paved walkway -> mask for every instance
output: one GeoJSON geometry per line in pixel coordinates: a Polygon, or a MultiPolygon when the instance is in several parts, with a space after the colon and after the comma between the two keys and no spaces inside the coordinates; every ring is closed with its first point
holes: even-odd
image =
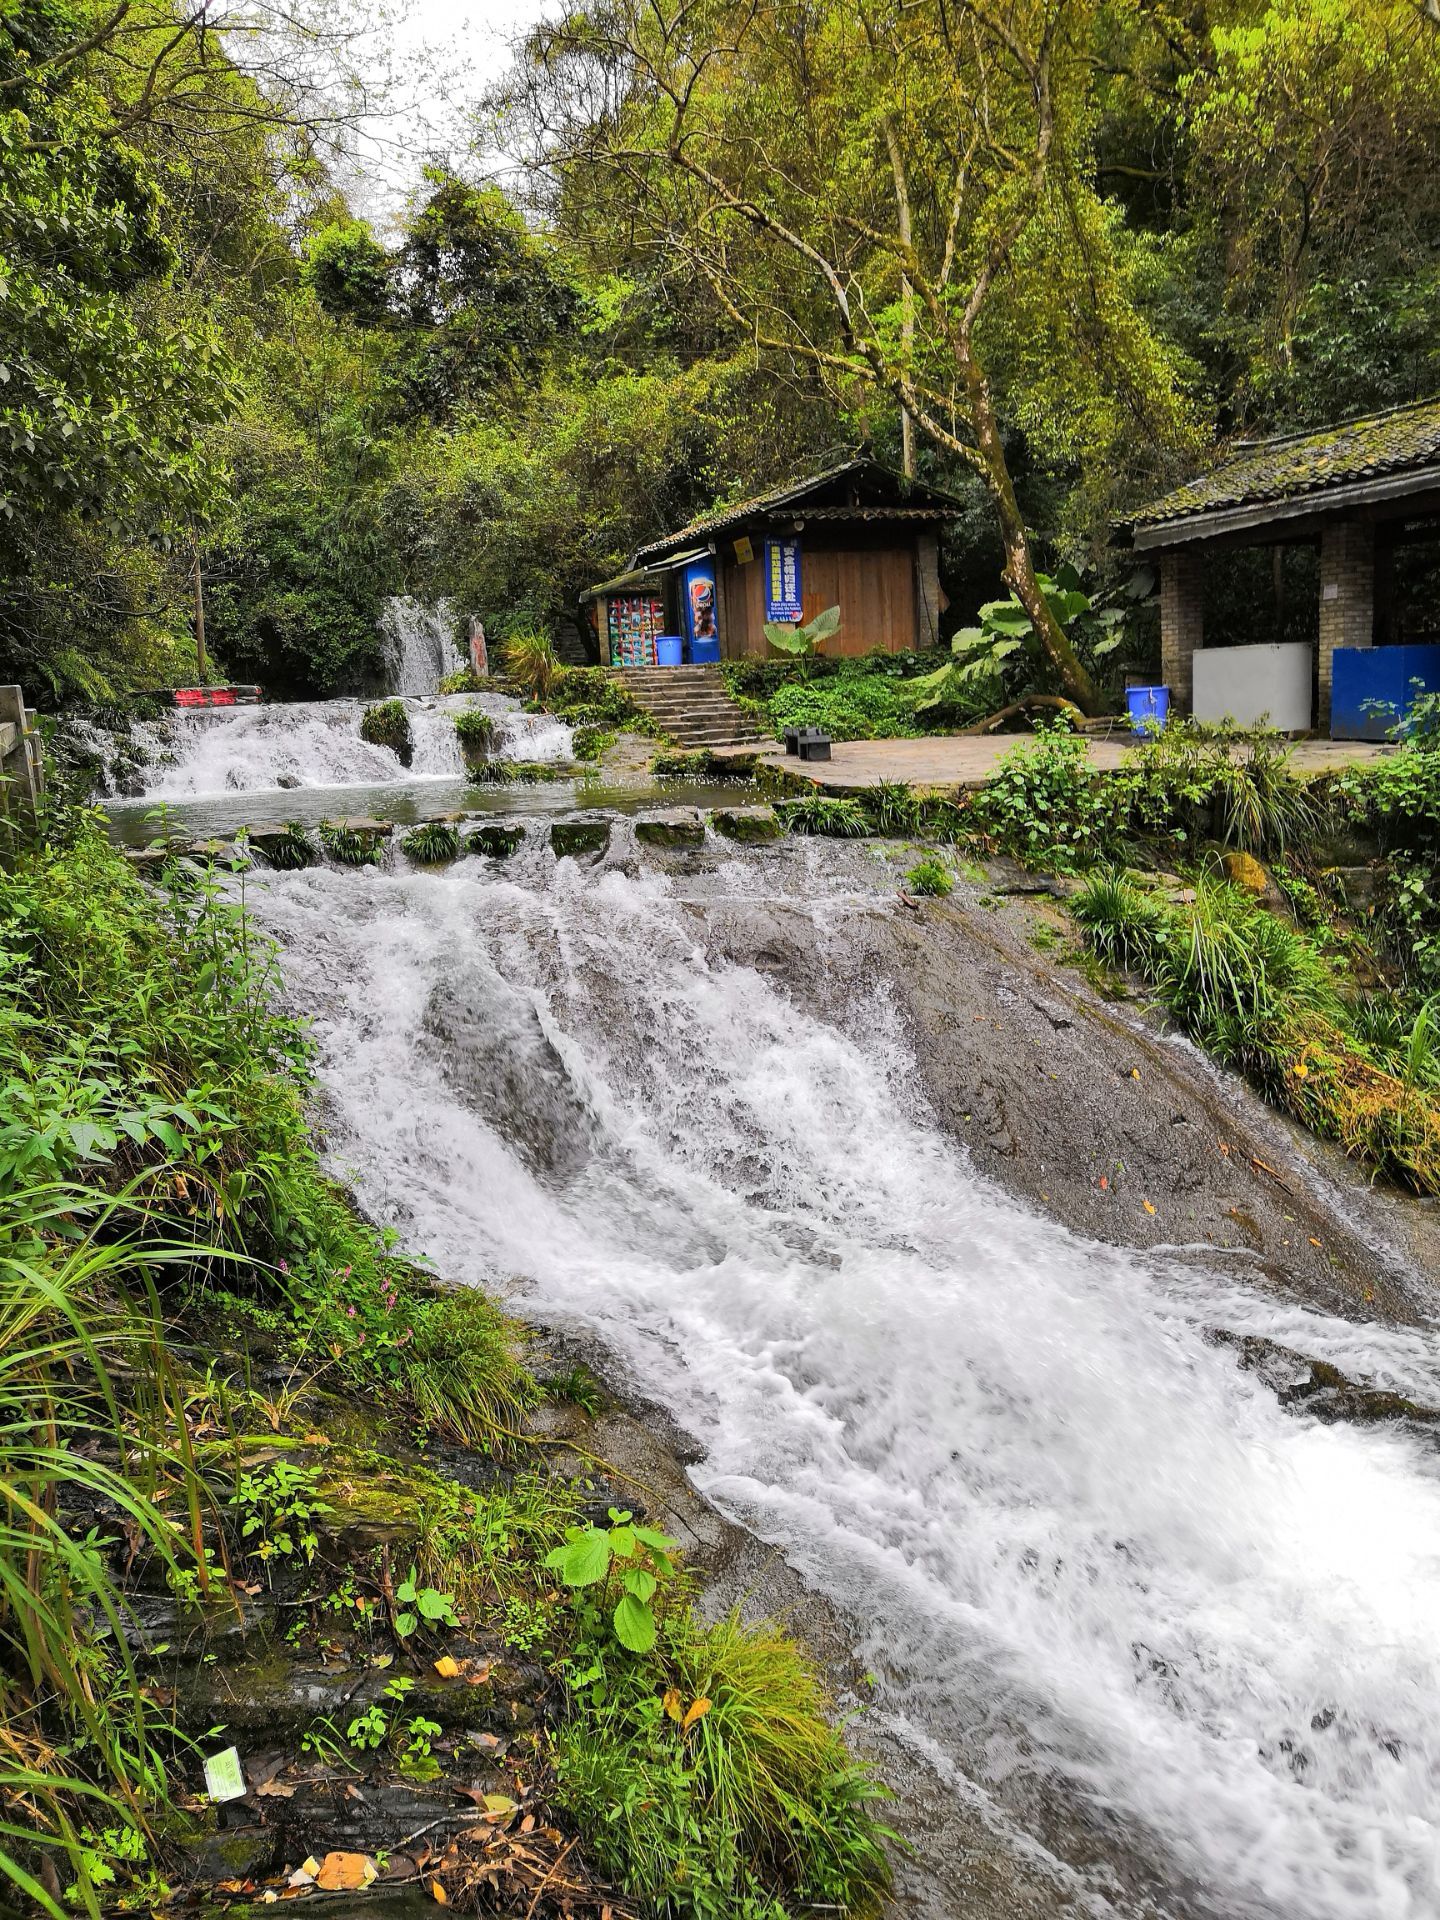
{"type": "MultiPolygon", "coordinates": [[[[834,742],[830,762],[801,762],[778,745],[760,754],[761,761],[807,777],[829,792],[868,787],[887,780],[936,789],[977,788],[986,784],[1003,756],[1030,736],[1003,734],[985,737],[930,736],[916,739],[834,742]]],[[[1390,746],[1361,742],[1301,741],[1294,748],[1292,765],[1299,774],[1316,774],[1359,762],[1371,761],[1395,750],[1390,746]]],[[[1121,765],[1129,746],[1123,739],[1088,741],[1090,761],[1101,771],[1113,771],[1121,765]]]]}

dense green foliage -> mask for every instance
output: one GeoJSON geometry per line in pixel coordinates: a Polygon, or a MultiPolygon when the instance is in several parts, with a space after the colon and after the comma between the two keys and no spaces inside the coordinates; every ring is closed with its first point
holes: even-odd
{"type": "Polygon", "coordinates": [[[1184,1029],[1219,1060],[1244,1070],[1272,1098],[1313,1129],[1418,1193],[1440,1193],[1440,1060],[1434,1004],[1389,1000],[1389,1020],[1377,1021],[1373,1002],[1356,996],[1335,961],[1313,938],[1230,887],[1202,879],[1192,904],[1169,905],[1117,873],[1096,873],[1074,903],[1074,913],[1100,955],[1143,976],[1184,1029]]]}
{"type": "MultiPolygon", "coordinates": [[[[482,1493],[388,1457],[374,1466],[384,1499],[404,1474],[417,1499],[415,1566],[390,1578],[358,1563],[316,1598],[320,1532],[355,1482],[292,1451],[315,1440],[314,1380],[426,1434],[513,1456],[539,1390],[517,1355],[517,1329],[479,1292],[440,1293],[325,1180],[305,1118],[309,1043],[278,1005],[274,957],[230,894],[191,867],[172,866],[157,892],[142,884],[90,816],[74,817],[0,882],[0,1026],[7,1061],[0,1128],[0,1734],[0,1869],[56,1916],[39,1857],[57,1856],[73,1903],[93,1911],[106,1881],[130,1903],[163,1900],[161,1824],[179,1819],[167,1784],[187,1762],[166,1712],[126,1651],[127,1570],[149,1568],[188,1610],[226,1609],[231,1580],[304,1581],[296,1622],[378,1610],[399,1644],[432,1641],[469,1618],[552,1664],[569,1700],[559,1746],[564,1798],[608,1870],[663,1911],[701,1915],[730,1893],[778,1916],[798,1900],[859,1907],[888,1877],[872,1777],[847,1754],[810,1667],[777,1629],[701,1625],[663,1537],[616,1514],[602,1563],[586,1570],[597,1528],[577,1523],[575,1490],[565,1475],[502,1478],[482,1493]],[[258,1380],[215,1332],[230,1319],[278,1343],[286,1366],[258,1380]],[[207,1326],[203,1358],[173,1358],[166,1343],[186,1305],[207,1326]],[[280,1457],[243,1465],[238,1420],[277,1436],[280,1457]]],[[[433,1778],[438,1724],[396,1711],[414,1682],[404,1675],[348,1726],[317,1724],[315,1741],[393,1762],[404,1778],[433,1778]]]]}
{"type": "MultiPolygon", "coordinates": [[[[1261,8],[1246,0],[1164,20],[1130,0],[1063,0],[1058,24],[1028,5],[1006,26],[974,0],[969,36],[950,35],[941,6],[751,10],[739,53],[709,64],[686,104],[690,159],[751,168],[741,206],[672,160],[645,77],[659,57],[644,11],[626,6],[566,19],[505,89],[504,133],[548,164],[523,174],[520,202],[436,167],[393,239],[356,220],[326,179],[282,50],[271,50],[265,88],[172,0],[140,0],[115,18],[87,0],[16,0],[0,34],[1,443],[8,449],[0,531],[0,674],[55,693],[161,684],[193,674],[191,566],[198,548],[211,649],[222,670],[291,694],[377,688],[385,670],[376,622],[388,594],[446,595],[495,635],[554,629],[582,586],[617,570],[652,532],[866,441],[897,459],[901,392],[922,428],[918,467],[967,503],[942,558],[957,623],[990,604],[1024,528],[1038,567],[1087,566],[1084,596],[1114,613],[1125,581],[1102,547],[1110,515],[1191,463],[1214,433],[1294,425],[1428,392],[1439,372],[1433,169],[1440,132],[1433,22],[1406,0],[1293,0],[1261,8]],[[752,203],[822,242],[865,298],[861,334],[848,341],[829,295],[746,210],[752,203]],[[979,97],[993,116],[950,210],[949,154],[979,97]],[[613,115],[577,77],[603,48],[615,54],[613,115]],[[908,291],[887,234],[904,200],[915,236],[908,291]],[[979,448],[974,405],[963,368],[979,369],[997,431],[979,448]],[[1048,89],[1054,137],[1035,171],[1022,160],[1048,89]],[[615,144],[634,133],[648,157],[617,162],[615,144]]],[[[1128,619],[1120,653],[1077,646],[1090,677],[1146,661],[1154,608],[1128,619]]],[[[687,16],[664,45],[682,72],[729,19],[725,7],[687,16]]],[[[1050,644],[1000,664],[1007,698],[1021,678],[1064,684],[1050,644]]],[[[879,714],[854,712],[845,724],[883,732],[879,714]]]]}
{"type": "Polygon", "coordinates": [[[1397,752],[1377,764],[1348,773],[1337,782],[1337,799],[1346,816],[1377,837],[1387,856],[1381,902],[1382,922],[1392,949],[1407,974],[1427,993],[1440,993],[1440,702],[1432,698],[1417,702],[1413,726],[1397,752]]]}

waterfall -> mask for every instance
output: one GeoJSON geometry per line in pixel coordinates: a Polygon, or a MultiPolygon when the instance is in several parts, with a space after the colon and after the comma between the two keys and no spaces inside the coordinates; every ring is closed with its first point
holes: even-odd
{"type": "MultiPolygon", "coordinates": [[[[511,759],[558,760],[570,757],[573,729],[548,715],[526,715],[512,698],[495,693],[406,699],[414,752],[409,770],[389,748],[366,743],[359,735],[364,702],[345,699],[178,713],[135,726],[119,747],[124,756],[126,792],[139,798],[172,801],[291,788],[357,789],[355,812],[380,802],[374,790],[442,780],[462,782],[465,769],[453,720],[459,710],[478,706],[497,720],[501,755],[511,759]]],[[[116,792],[115,740],[106,767],[103,734],[88,727],[83,744],[102,759],[101,791],[116,792]]]]}
{"type": "Polygon", "coordinates": [[[451,602],[443,598],[427,605],[405,595],[387,599],[379,621],[391,692],[403,695],[435,694],[441,679],[464,665],[455,638],[455,611],[451,602]]]}
{"type": "MultiPolygon", "coordinates": [[[[1333,1320],[1224,1273],[1083,1240],[983,1179],[925,1106],[906,1036],[881,989],[836,1027],[763,970],[707,959],[695,904],[657,872],[583,868],[537,850],[506,869],[467,859],[445,874],[305,872],[251,877],[251,904],[282,945],[288,991],[314,1018],[331,1151],[368,1209],[453,1281],[521,1287],[518,1310],[593,1327],[697,1442],[699,1484],[842,1608],[876,1677],[873,1718],[1069,1877],[1051,1912],[1198,1913],[1290,1920],[1417,1920],[1440,1909],[1440,1477],[1434,1455],[1410,1431],[1329,1425],[1292,1410],[1212,1339],[1215,1329],[1269,1334],[1436,1403],[1440,1351],[1431,1335],[1333,1320]]],[[[845,924],[844,897],[808,902],[803,888],[782,905],[821,944],[845,924]]],[[[734,857],[739,893],[755,898],[747,857],[734,857]]]]}

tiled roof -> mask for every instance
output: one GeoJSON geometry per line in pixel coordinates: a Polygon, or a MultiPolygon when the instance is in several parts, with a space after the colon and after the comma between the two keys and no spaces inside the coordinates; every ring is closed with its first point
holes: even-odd
{"type": "Polygon", "coordinates": [[[1311,432],[1240,444],[1209,473],[1140,508],[1132,517],[1136,527],[1151,526],[1194,515],[1323,493],[1331,488],[1440,465],[1440,399],[1432,399],[1311,432]]]}
{"type": "Polygon", "coordinates": [[[755,518],[807,503],[811,496],[848,481],[863,495],[867,490],[889,498],[868,500],[855,507],[839,504],[808,510],[813,513],[825,512],[827,518],[867,518],[884,506],[926,511],[932,515],[951,515],[964,511],[961,504],[938,490],[905,478],[871,458],[860,456],[750,499],[715,509],[670,534],[646,544],[636,552],[633,564],[639,566],[678,548],[755,518]]]}

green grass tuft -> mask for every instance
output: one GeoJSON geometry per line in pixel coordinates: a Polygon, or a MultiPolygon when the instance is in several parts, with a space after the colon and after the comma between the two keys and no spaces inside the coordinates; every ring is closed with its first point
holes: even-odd
{"type": "Polygon", "coordinates": [[[460,851],[460,832],[454,824],[442,821],[424,822],[410,830],[402,840],[402,848],[407,857],[416,864],[427,865],[441,864],[458,858],[460,851]]]}

